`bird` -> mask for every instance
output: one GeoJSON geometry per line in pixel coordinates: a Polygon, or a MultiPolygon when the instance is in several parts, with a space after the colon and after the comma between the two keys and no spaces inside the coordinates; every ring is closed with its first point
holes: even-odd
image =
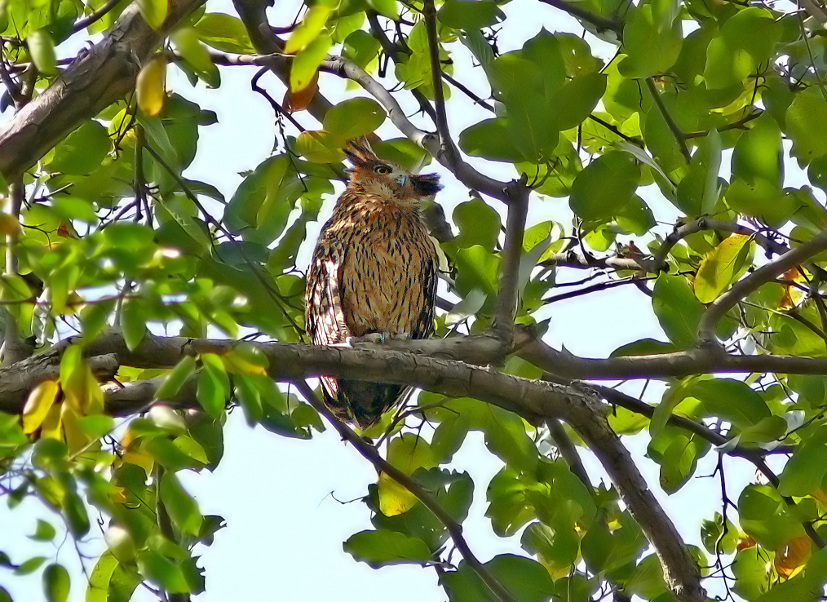
{"type": "MultiPolygon", "coordinates": [[[[307,274],[305,328],[314,345],[346,345],[365,340],[379,342],[390,339],[420,339],[429,337],[434,331],[434,312],[439,264],[437,252],[421,217],[421,202],[436,195],[441,188],[438,174],[415,175],[399,166],[378,158],[365,137],[349,141],[343,150],[352,165],[347,187],[335,204],[331,218],[322,227],[307,274]]],[[[335,417],[344,422],[355,422],[362,430],[376,424],[386,411],[402,403],[410,392],[411,387],[321,376],[324,403],[335,417]]]]}

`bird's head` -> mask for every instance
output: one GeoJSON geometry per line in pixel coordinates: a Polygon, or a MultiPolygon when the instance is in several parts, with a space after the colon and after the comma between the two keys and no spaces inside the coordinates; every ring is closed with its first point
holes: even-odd
{"type": "Polygon", "coordinates": [[[349,142],[344,150],[353,166],[350,172],[350,185],[358,187],[368,194],[374,194],[384,197],[389,197],[402,202],[413,202],[434,196],[441,187],[438,174],[415,175],[401,167],[390,162],[378,158],[371,148],[367,140],[363,137],[349,142]]]}

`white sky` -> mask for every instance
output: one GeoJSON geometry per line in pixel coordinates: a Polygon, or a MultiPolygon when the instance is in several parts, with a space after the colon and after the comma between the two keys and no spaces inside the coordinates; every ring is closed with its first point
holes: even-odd
{"type": "MultiPolygon", "coordinates": [[[[370,527],[368,508],[358,500],[377,477],[371,465],[339,440],[331,429],[309,441],[292,440],[247,427],[239,410],[230,415],[225,434],[226,455],[215,473],[182,473],[182,480],[198,501],[203,514],[222,514],[229,525],[218,533],[212,547],[202,551],[208,590],[198,601],[328,600],[384,602],[392,591],[397,602],[445,600],[433,569],[408,566],[373,570],[342,552],[342,542],[352,534],[370,527]]],[[[249,91],[249,80],[255,70],[223,67],[220,90],[193,89],[182,77],[170,76],[170,88],[218,113],[219,123],[201,130],[198,157],[186,176],[214,183],[229,198],[241,180],[237,173],[250,170],[270,155],[275,135],[272,110],[261,97],[249,91]]],[[[622,287],[553,305],[548,342],[577,354],[603,358],[619,346],[644,337],[665,338],[652,312],[650,299],[632,287],[622,287]]],[[[627,438],[642,472],[688,541],[700,546],[698,529],[703,518],[710,518],[722,506],[716,480],[698,478],[712,473],[716,458],[712,452],[700,463],[696,478],[671,498],[658,493],[658,465],[644,457],[647,436],[627,438]]],[[[25,537],[34,532],[38,516],[57,524],[58,520],[39,503],[29,500],[12,512],[0,503],[0,547],[18,563],[35,554],[57,557],[73,574],[71,600],[84,600],[85,587],[72,541],[38,544],[25,537]]],[[[499,461],[487,452],[479,436],[471,436],[450,467],[471,472],[476,485],[474,502],[464,530],[472,549],[484,561],[503,551],[520,553],[519,538],[501,539],[494,535],[484,514],[486,484],[500,467],[499,461]]],[[[545,5],[527,0],[516,0],[502,7],[509,16],[499,39],[502,52],[518,47],[542,28],[582,33],[576,22],[545,5]]],[[[15,577],[0,568],[0,583],[20,602],[42,599],[39,576],[15,577]]],[[[570,224],[567,199],[533,200],[529,222],[551,219],[570,224]]],[[[454,54],[456,76],[484,97],[488,87],[462,51],[454,54]]],[[[752,466],[740,460],[727,460],[730,499],[736,499],[742,487],[753,479],[752,466]]],[[[468,103],[450,102],[449,115],[454,136],[483,116],[468,103]]],[[[447,188],[438,196],[448,215],[456,204],[468,199],[466,190],[439,168],[447,188]]],[[[644,195],[668,232],[678,213],[655,192],[644,195]]],[[[280,0],[272,24],[285,25],[292,20],[298,2],[280,0]]],[[[344,87],[337,77],[322,75],[322,90],[335,102],[344,87]]],[[[490,175],[507,179],[514,175],[507,165],[481,162],[490,175]]],[[[80,548],[94,555],[100,552],[103,540],[93,524],[91,539],[80,548]]],[[[234,13],[229,2],[209,0],[208,11],[234,13]]],[[[284,92],[272,76],[264,77],[275,99],[284,92]]],[[[589,454],[583,456],[595,479],[603,472],[589,454]]],[[[299,264],[305,266],[316,231],[312,231],[299,264]]],[[[651,384],[647,399],[657,400],[662,387],[651,384]]],[[[322,212],[321,223],[327,218],[335,198],[329,198],[322,212]]],[[[379,135],[398,136],[387,123],[379,135]]],[[[310,116],[298,115],[303,124],[314,126],[310,116]]],[[[640,393],[640,382],[627,388],[631,394],[640,393]]],[[[601,55],[611,54],[613,47],[601,45],[601,55]]],[[[146,591],[135,600],[156,599],[146,591]]],[[[95,561],[86,561],[90,571],[95,561]]]]}

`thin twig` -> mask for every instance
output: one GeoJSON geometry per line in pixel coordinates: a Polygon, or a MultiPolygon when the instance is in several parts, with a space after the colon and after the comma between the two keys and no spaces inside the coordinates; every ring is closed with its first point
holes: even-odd
{"type": "Polygon", "coordinates": [[[688,163],[691,157],[686,142],[686,137],[673,118],[666,107],[661,96],[656,87],[653,79],[650,77],[645,80],[655,104],[663,117],[670,131],[671,131],[677,142],[682,154],[688,163]]]}
{"type": "Polygon", "coordinates": [[[348,442],[381,473],[385,473],[415,496],[444,525],[456,547],[470,567],[500,601],[516,601],[515,597],[501,584],[475,556],[464,537],[462,527],[439,503],[434,496],[406,474],[385,460],[374,447],[360,437],[348,426],[334,417],[321,401],[305,380],[296,380],[295,385],[306,399],[320,414],[324,415],[341,437],[348,442]]]}
{"type": "Polygon", "coordinates": [[[118,5],[122,0],[107,0],[107,2],[99,8],[94,11],[87,16],[75,22],[72,28],[73,32],[78,32],[90,26],[99,20],[118,5]]]}
{"type": "Polygon", "coordinates": [[[715,330],[718,323],[728,311],[744,298],[764,284],[771,281],[779,275],[796,266],[806,262],[822,251],[827,250],[827,232],[822,232],[810,240],[780,256],[757,269],[749,275],[735,283],[731,288],[715,300],[703,314],[698,327],[698,339],[703,343],[711,344],[716,343],[715,330]]]}

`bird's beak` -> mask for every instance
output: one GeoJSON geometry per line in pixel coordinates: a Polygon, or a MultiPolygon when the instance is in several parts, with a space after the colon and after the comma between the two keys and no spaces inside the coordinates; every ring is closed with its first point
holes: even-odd
{"type": "Polygon", "coordinates": [[[408,176],[404,174],[400,174],[394,178],[397,183],[401,186],[405,186],[408,182],[408,176]]]}

